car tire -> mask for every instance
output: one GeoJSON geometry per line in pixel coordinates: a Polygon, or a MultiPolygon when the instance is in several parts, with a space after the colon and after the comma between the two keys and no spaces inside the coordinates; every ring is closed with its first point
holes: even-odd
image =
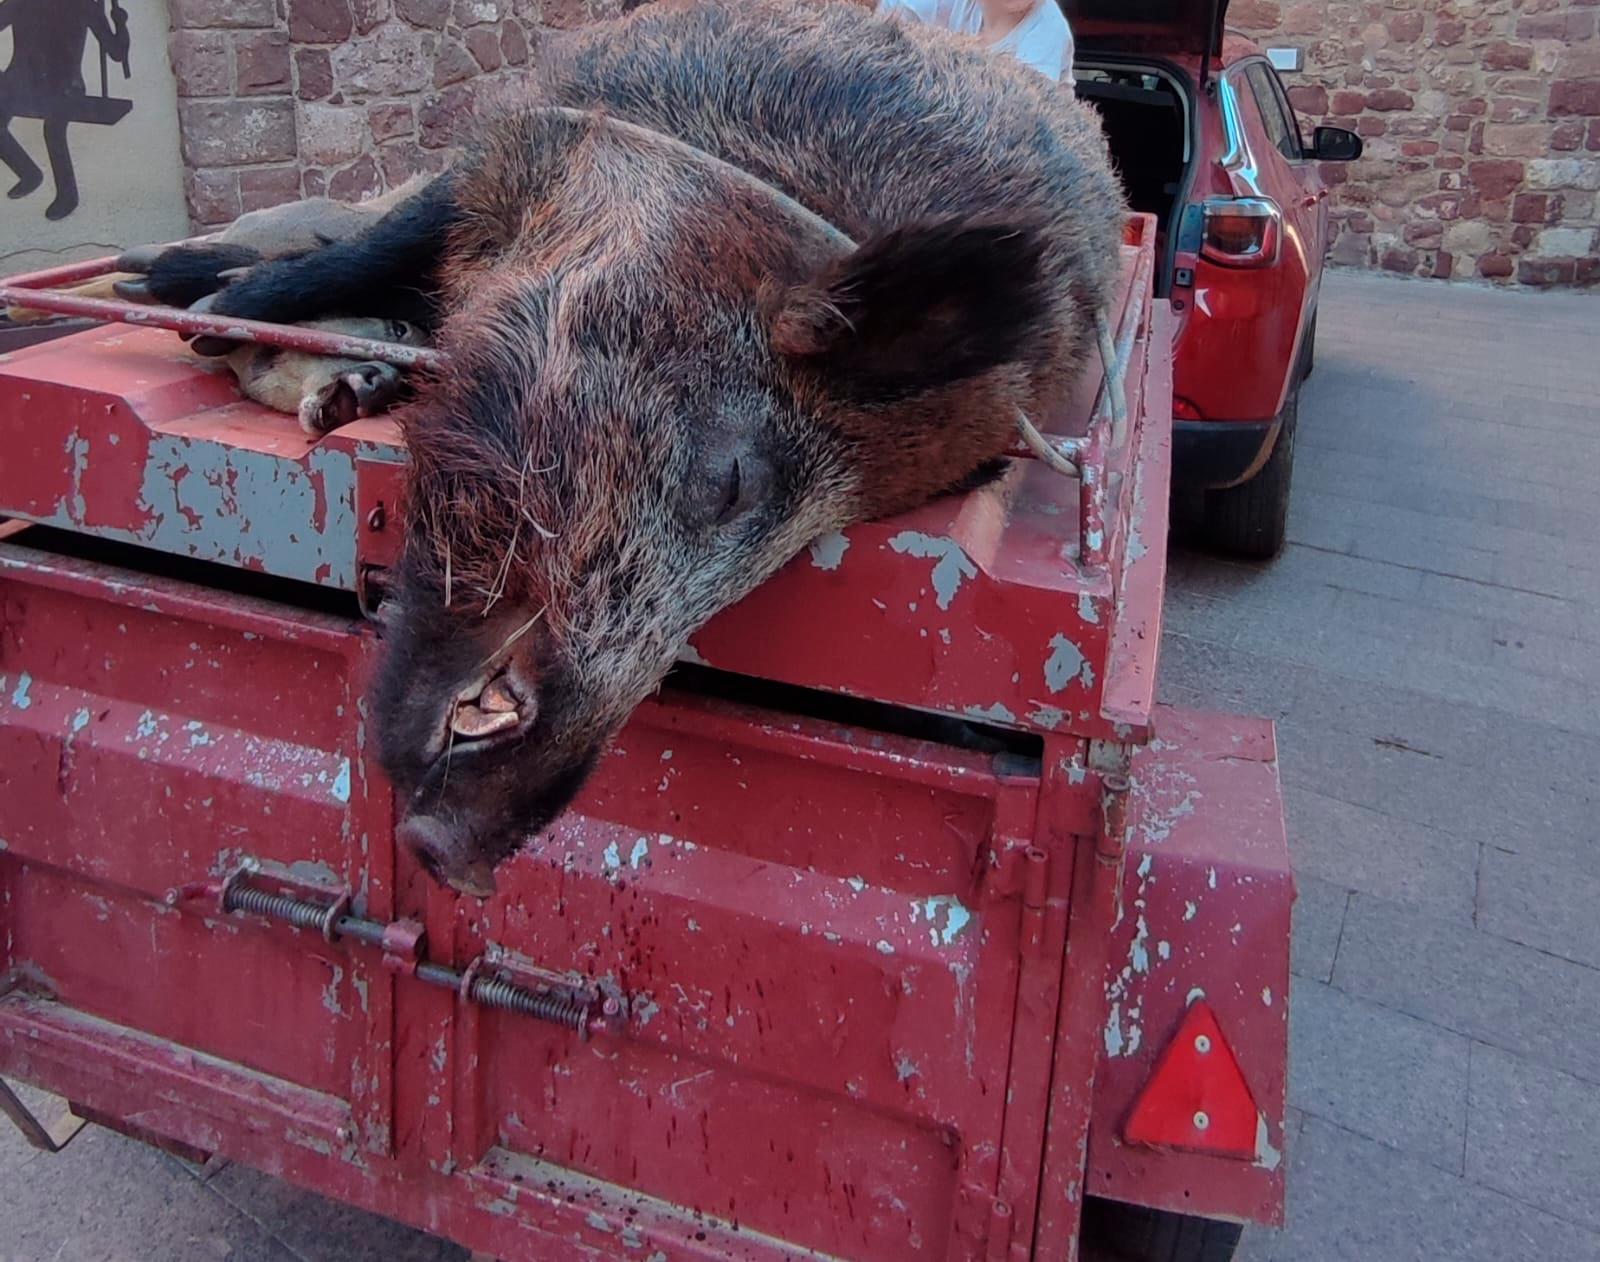
{"type": "Polygon", "coordinates": [[[1204,528],[1211,547],[1225,554],[1247,559],[1270,560],[1281,551],[1286,539],[1298,411],[1298,383],[1280,413],[1278,436],[1268,460],[1254,476],[1240,485],[1205,493],[1204,528]]]}
{"type": "Polygon", "coordinates": [[[1093,1255],[1122,1262],[1232,1262],[1244,1231],[1240,1224],[1136,1206],[1090,1197],[1084,1209],[1084,1243],[1092,1247],[1093,1255]]]}
{"type": "Polygon", "coordinates": [[[1305,380],[1311,375],[1315,365],[1315,348],[1317,328],[1317,315],[1315,311],[1306,332],[1300,356],[1300,380],[1305,380]]]}

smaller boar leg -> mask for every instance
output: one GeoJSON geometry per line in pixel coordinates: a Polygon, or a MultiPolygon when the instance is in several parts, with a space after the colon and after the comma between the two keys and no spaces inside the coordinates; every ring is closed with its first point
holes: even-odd
{"type": "MultiPolygon", "coordinates": [[[[210,300],[207,309],[218,314],[285,324],[299,323],[334,312],[382,311],[387,315],[430,323],[434,316],[432,294],[438,288],[435,273],[450,228],[458,214],[448,173],[437,178],[415,196],[393,208],[369,228],[350,239],[331,242],[302,255],[263,262],[210,300]]],[[[235,344],[225,339],[201,336],[192,345],[201,354],[227,354],[235,344]]]]}
{"type": "MultiPolygon", "coordinates": [[[[297,416],[305,432],[317,437],[360,417],[380,414],[403,395],[406,385],[402,370],[386,363],[320,355],[262,345],[236,345],[225,359],[246,397],[276,411],[297,416]]],[[[387,337],[406,344],[420,344],[425,340],[414,326],[372,319],[343,319],[313,322],[311,326],[363,336],[387,337]]]]}
{"type": "Polygon", "coordinates": [[[121,295],[128,300],[188,306],[235,278],[233,274],[260,261],[303,254],[336,240],[348,239],[360,233],[397,205],[411,199],[424,189],[428,180],[418,176],[392,191],[360,203],[346,203],[327,198],[310,198],[245,213],[223,229],[175,243],[146,244],[125,250],[117,259],[118,268],[148,278],[143,286],[130,282],[121,295]]]}

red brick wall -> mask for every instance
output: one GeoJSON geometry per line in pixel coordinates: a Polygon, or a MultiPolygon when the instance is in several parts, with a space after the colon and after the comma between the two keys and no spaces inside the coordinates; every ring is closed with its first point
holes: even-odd
{"type": "Polygon", "coordinates": [[[1233,0],[1229,23],[1265,45],[1301,47],[1304,70],[1284,76],[1307,123],[1325,122],[1354,129],[1365,138],[1366,156],[1358,163],[1327,168],[1335,192],[1336,262],[1429,277],[1484,278],[1511,285],[1593,285],[1600,281],[1597,199],[1600,179],[1600,0],[1233,0]]]}
{"type": "Polygon", "coordinates": [[[617,0],[441,0],[170,0],[169,52],[178,84],[180,126],[189,214],[196,228],[222,224],[249,210],[321,193],[352,201],[391,188],[415,173],[442,168],[455,123],[479,96],[515,80],[544,24],[569,27],[618,9],[617,0]]]}

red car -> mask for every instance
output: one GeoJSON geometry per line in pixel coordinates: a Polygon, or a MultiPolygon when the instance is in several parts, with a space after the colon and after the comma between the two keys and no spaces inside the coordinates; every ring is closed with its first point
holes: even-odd
{"type": "Polygon", "coordinates": [[[1203,492],[1205,530],[1214,546],[1237,555],[1269,559],[1285,540],[1299,387],[1312,368],[1319,286],[1329,238],[1327,192],[1317,163],[1359,158],[1363,143],[1352,131],[1318,126],[1307,139],[1274,68],[1259,47],[1223,29],[1227,0],[1061,0],[1075,35],[1077,94],[1098,109],[1134,209],[1156,214],[1160,221],[1158,296],[1169,297],[1178,320],[1174,357],[1174,487],[1203,492]]]}

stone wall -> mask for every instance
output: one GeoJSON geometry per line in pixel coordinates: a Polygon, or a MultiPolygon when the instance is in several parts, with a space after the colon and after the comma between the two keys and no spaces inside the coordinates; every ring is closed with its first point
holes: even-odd
{"type": "MultiPolygon", "coordinates": [[[[1266,45],[1301,47],[1305,68],[1284,76],[1307,125],[1325,121],[1359,131],[1368,146],[1364,160],[1325,169],[1334,190],[1335,262],[1409,274],[1537,285],[1598,283],[1600,166],[1600,0],[1233,0],[1229,23],[1266,45]]],[[[514,79],[544,26],[573,26],[631,5],[632,0],[172,0],[169,50],[177,79],[188,211],[195,226],[221,225],[247,210],[322,192],[344,199],[365,197],[441,166],[456,123],[478,98],[514,79]]]]}
{"type": "Polygon", "coordinates": [[[177,81],[188,212],[196,228],[224,224],[246,211],[320,193],[357,201],[398,185],[416,173],[441,169],[457,122],[477,100],[515,80],[543,26],[573,26],[618,9],[617,0],[439,0],[170,0],[169,52],[177,81]]]}
{"type": "Polygon", "coordinates": [[[1357,130],[1365,139],[1366,157],[1356,163],[1325,168],[1334,190],[1335,262],[1428,277],[1478,278],[1519,285],[1593,285],[1600,281],[1600,219],[1596,206],[1600,163],[1600,0],[1233,0],[1229,23],[1265,45],[1303,49],[1303,70],[1282,76],[1306,124],[1324,122],[1357,130]]]}

